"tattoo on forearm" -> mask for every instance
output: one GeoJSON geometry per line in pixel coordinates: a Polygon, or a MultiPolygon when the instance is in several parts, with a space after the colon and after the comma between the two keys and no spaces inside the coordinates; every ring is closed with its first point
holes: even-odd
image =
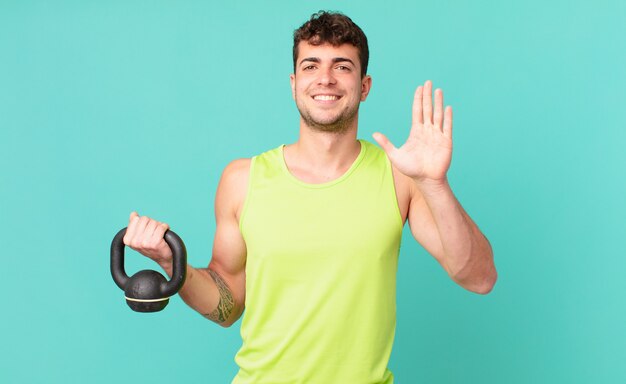
{"type": "Polygon", "coordinates": [[[220,296],[220,300],[216,308],[213,312],[203,315],[207,318],[213,321],[218,323],[222,323],[226,321],[232,313],[234,306],[234,300],[231,292],[226,283],[215,271],[208,269],[208,272],[215,282],[218,288],[220,296]]]}

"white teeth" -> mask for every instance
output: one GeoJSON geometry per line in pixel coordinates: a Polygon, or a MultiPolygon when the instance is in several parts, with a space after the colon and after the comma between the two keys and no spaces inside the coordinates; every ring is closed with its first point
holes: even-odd
{"type": "Polygon", "coordinates": [[[328,95],[317,95],[313,97],[315,98],[313,99],[318,100],[326,101],[337,100],[338,98],[338,96],[328,95]]]}

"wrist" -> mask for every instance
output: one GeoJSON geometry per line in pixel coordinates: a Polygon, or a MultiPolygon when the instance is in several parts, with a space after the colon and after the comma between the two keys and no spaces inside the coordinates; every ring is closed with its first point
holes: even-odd
{"type": "Polygon", "coordinates": [[[450,188],[448,182],[447,177],[440,179],[418,178],[413,178],[414,181],[419,190],[424,194],[436,194],[450,188]]]}
{"type": "Polygon", "coordinates": [[[173,254],[169,246],[166,245],[161,248],[159,253],[153,256],[152,259],[171,277],[173,270],[173,254]]]}
{"type": "Polygon", "coordinates": [[[173,274],[173,265],[171,260],[169,261],[159,261],[158,263],[161,268],[165,271],[167,275],[171,278],[173,274]]]}

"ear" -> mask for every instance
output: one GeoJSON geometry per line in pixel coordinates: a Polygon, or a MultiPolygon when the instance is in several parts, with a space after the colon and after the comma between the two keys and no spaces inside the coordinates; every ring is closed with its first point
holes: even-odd
{"type": "Polygon", "coordinates": [[[292,97],[295,101],[296,97],[295,90],[295,74],[291,74],[290,77],[290,82],[292,93],[292,97]]]}
{"type": "Polygon", "coordinates": [[[372,79],[370,75],[365,75],[361,81],[362,85],[361,90],[361,102],[365,101],[369,93],[372,86],[372,79]]]}

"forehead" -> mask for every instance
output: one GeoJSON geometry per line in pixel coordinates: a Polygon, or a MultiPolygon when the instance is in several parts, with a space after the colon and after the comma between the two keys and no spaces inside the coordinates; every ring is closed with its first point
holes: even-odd
{"type": "Polygon", "coordinates": [[[357,47],[350,44],[344,44],[336,46],[326,43],[319,45],[314,45],[310,44],[306,41],[300,41],[298,45],[298,55],[296,62],[299,64],[302,59],[313,57],[318,58],[323,61],[326,60],[331,60],[334,58],[343,57],[352,60],[356,65],[360,65],[358,51],[357,47]]]}

